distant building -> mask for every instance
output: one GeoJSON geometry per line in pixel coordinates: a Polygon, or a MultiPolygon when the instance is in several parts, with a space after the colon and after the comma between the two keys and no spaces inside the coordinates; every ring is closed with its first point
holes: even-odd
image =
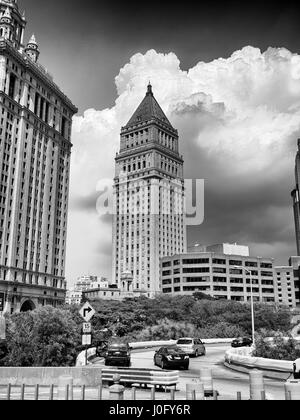
{"type": "Polygon", "coordinates": [[[89,300],[99,299],[110,300],[118,300],[131,299],[143,296],[150,298],[152,293],[141,290],[135,288],[132,273],[128,271],[124,273],[121,277],[120,286],[114,285],[109,285],[108,288],[101,288],[93,289],[82,292],[82,298],[89,300]]]}
{"type": "Polygon", "coordinates": [[[295,168],[295,188],[291,193],[293,201],[294,218],[295,224],[295,231],[296,241],[297,251],[297,255],[300,256],[300,192],[299,188],[300,184],[300,139],[298,139],[298,151],[296,155],[295,168]]]}
{"type": "Polygon", "coordinates": [[[89,275],[85,275],[78,278],[74,286],[76,290],[85,291],[101,287],[102,288],[107,288],[109,283],[107,278],[89,275]]]}
{"type": "Polygon", "coordinates": [[[71,141],[72,118],[77,109],[54,82],[52,77],[39,61],[40,50],[34,34],[27,43],[23,43],[26,24],[25,16],[20,11],[16,0],[2,0],[0,4],[0,166],[1,170],[0,185],[0,293],[5,302],[5,311],[10,313],[31,310],[39,306],[48,305],[57,306],[64,303],[66,294],[65,271],[70,163],[72,146],[71,141]]]}
{"type": "Polygon", "coordinates": [[[275,285],[276,297],[276,302],[283,305],[289,306],[290,308],[294,308],[300,305],[300,266],[300,257],[291,257],[288,266],[276,266],[274,267],[276,279],[275,285]]]}
{"type": "Polygon", "coordinates": [[[82,301],[82,291],[76,290],[75,288],[71,288],[73,289],[67,290],[65,303],[69,305],[80,305],[82,301]]]}
{"type": "Polygon", "coordinates": [[[246,302],[251,300],[251,281],[249,273],[245,269],[250,270],[252,274],[252,284],[254,301],[267,303],[275,302],[274,260],[270,258],[251,257],[247,255],[247,247],[242,246],[236,247],[224,246],[225,244],[213,246],[214,249],[228,252],[228,254],[221,252],[193,252],[162,258],[161,263],[161,285],[163,294],[182,295],[192,295],[197,292],[202,292],[211,296],[217,299],[223,299],[246,302]],[[231,253],[234,249],[240,253],[233,255],[231,253]],[[237,268],[240,266],[244,268],[237,268]]]}
{"type": "Polygon", "coordinates": [[[244,245],[233,244],[227,243],[221,243],[223,244],[207,245],[203,245],[197,244],[188,247],[188,252],[210,252],[221,253],[227,255],[239,255],[247,257],[249,257],[250,253],[249,247],[244,245]]]}
{"type": "Polygon", "coordinates": [[[78,278],[74,286],[67,291],[66,300],[66,304],[81,304],[83,297],[83,293],[88,291],[101,289],[106,291],[109,287],[109,283],[107,278],[103,277],[93,276],[89,275],[85,275],[78,278]]]}

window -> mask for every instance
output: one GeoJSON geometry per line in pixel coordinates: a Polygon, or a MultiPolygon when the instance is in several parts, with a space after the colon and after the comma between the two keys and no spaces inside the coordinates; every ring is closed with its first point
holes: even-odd
{"type": "Polygon", "coordinates": [[[8,96],[13,99],[14,99],[15,92],[15,88],[16,82],[17,79],[15,75],[11,73],[10,76],[9,87],[8,96]]]}
{"type": "Polygon", "coordinates": [[[222,259],[214,259],[212,260],[213,264],[224,265],[226,264],[226,260],[222,259]]]}

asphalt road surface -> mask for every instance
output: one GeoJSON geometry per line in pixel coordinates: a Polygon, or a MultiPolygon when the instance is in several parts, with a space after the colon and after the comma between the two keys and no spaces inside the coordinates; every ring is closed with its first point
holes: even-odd
{"type": "MultiPolygon", "coordinates": [[[[238,392],[242,392],[242,399],[249,399],[249,375],[233,371],[227,368],[223,364],[225,351],[230,348],[230,345],[207,345],[206,348],[207,351],[206,356],[202,356],[197,358],[190,357],[190,367],[188,371],[180,371],[180,378],[179,391],[185,392],[186,384],[199,381],[199,371],[203,368],[208,368],[212,370],[214,385],[214,389],[219,391],[220,395],[232,399],[236,398],[238,392]]],[[[153,362],[154,350],[148,350],[136,351],[132,353],[132,368],[150,368],[160,369],[155,367],[153,362]]],[[[284,400],[284,381],[265,379],[265,388],[268,399],[277,400],[284,400]]]]}

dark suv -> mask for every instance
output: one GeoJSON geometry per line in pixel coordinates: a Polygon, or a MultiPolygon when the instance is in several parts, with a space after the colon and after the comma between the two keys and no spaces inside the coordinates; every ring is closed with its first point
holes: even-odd
{"type": "Polygon", "coordinates": [[[130,367],[131,365],[131,359],[130,348],[128,344],[119,344],[115,343],[117,344],[109,344],[106,352],[104,356],[105,360],[105,366],[111,366],[122,365],[126,367],[130,367]]]}
{"type": "Polygon", "coordinates": [[[247,337],[239,337],[232,341],[231,346],[235,348],[241,347],[252,346],[253,342],[251,338],[247,337]]]}

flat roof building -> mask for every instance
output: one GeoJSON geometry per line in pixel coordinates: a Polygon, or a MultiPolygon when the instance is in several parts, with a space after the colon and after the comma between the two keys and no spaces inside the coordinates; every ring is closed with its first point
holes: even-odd
{"type": "MultiPolygon", "coordinates": [[[[251,297],[251,280],[253,291],[254,301],[268,303],[275,302],[274,260],[270,258],[253,257],[241,255],[229,255],[219,252],[201,252],[197,253],[191,252],[161,259],[161,284],[162,292],[166,294],[171,294],[175,296],[181,294],[192,295],[197,292],[203,292],[217,299],[224,299],[245,302],[250,301],[251,297]]],[[[240,249],[242,253],[246,250],[240,249]]]]}

